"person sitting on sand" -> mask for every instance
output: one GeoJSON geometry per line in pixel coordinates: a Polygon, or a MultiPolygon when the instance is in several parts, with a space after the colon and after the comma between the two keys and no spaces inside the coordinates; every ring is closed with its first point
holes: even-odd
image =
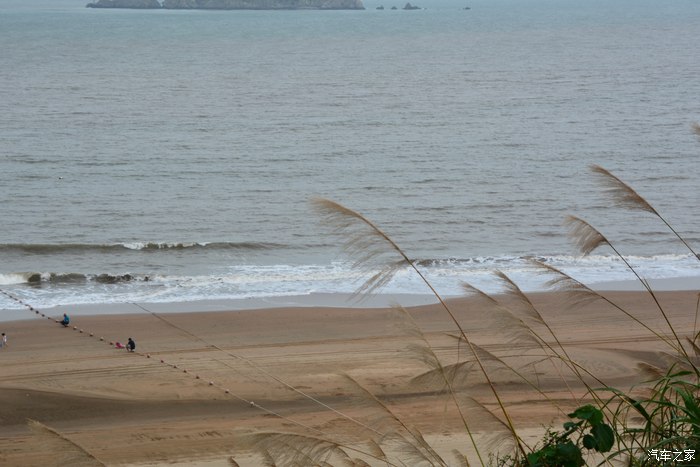
{"type": "Polygon", "coordinates": [[[124,349],[125,347],[124,345],[117,341],[115,344],[115,348],[120,349],[124,349]]]}
{"type": "Polygon", "coordinates": [[[126,347],[128,352],[134,352],[135,350],[135,344],[134,340],[130,337],[129,336],[128,341],[126,347]]]}
{"type": "Polygon", "coordinates": [[[67,327],[70,323],[70,319],[68,315],[64,313],[62,321],[60,321],[60,325],[61,324],[65,327],[67,327]]]}

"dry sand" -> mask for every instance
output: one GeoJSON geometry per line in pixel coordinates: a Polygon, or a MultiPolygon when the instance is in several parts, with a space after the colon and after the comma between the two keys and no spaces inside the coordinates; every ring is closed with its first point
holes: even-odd
{"type": "MultiPolygon", "coordinates": [[[[259,460],[241,451],[240,434],[258,431],[302,431],[300,424],[346,440],[362,436],[364,429],[301,394],[309,394],[324,404],[380,430],[385,429],[373,421],[381,411],[341,375],[350,375],[423,432],[448,460],[451,448],[468,449],[453,406],[429,386],[410,384],[410,379],[427,369],[408,348],[419,341],[403,315],[394,310],[312,307],[223,312],[90,316],[74,317],[76,329],[66,329],[46,318],[0,323],[9,338],[9,347],[0,350],[0,466],[92,465],[78,462],[68,441],[78,444],[106,465],[178,465],[225,466],[232,455],[243,465],[259,465],[259,460]],[[138,342],[136,354],[116,349],[109,342],[124,341],[131,336],[138,342]],[[56,432],[29,429],[27,418],[39,421],[56,432]]],[[[571,355],[605,383],[626,389],[639,380],[638,361],[663,365],[666,348],[657,337],[601,301],[573,310],[557,294],[536,294],[531,296],[571,355]]],[[[562,414],[582,401],[582,387],[571,379],[564,383],[555,364],[543,362],[523,369],[551,398],[548,402],[508,371],[496,371],[492,374],[518,428],[531,443],[538,440],[545,426],[563,420],[562,414]]],[[[505,323],[476,299],[451,302],[460,322],[471,338],[493,353],[517,365],[538,360],[542,351],[513,332],[514,325],[505,323]]],[[[439,306],[422,306],[409,309],[416,322],[444,362],[453,362],[458,354],[457,341],[445,333],[454,333],[455,325],[439,306]]],[[[697,292],[663,292],[660,299],[676,328],[686,336],[694,330],[697,292]]],[[[654,329],[666,335],[668,329],[648,295],[637,292],[605,292],[654,329]]],[[[476,374],[462,385],[497,414],[488,388],[476,374]]],[[[489,430],[486,416],[470,412],[475,422],[489,430]]]]}

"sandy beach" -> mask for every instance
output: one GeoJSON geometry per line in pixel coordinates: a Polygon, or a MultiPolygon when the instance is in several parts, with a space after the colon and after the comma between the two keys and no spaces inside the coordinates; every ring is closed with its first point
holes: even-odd
{"type": "MultiPolygon", "coordinates": [[[[386,429],[373,421],[381,411],[344,374],[360,383],[409,423],[419,428],[436,450],[451,460],[450,449],[469,450],[453,406],[433,388],[410,380],[428,369],[409,349],[422,341],[404,314],[388,308],[334,308],[321,306],[218,312],[75,316],[71,327],[64,328],[47,317],[1,323],[9,345],[0,351],[0,464],[4,466],[91,465],[229,465],[231,455],[242,465],[259,465],[260,461],[244,450],[239,440],[244,433],[274,431],[322,434],[347,441],[362,438],[372,429],[386,429]],[[98,459],[81,463],[66,439],[78,445],[98,459]],[[135,353],[113,348],[115,341],[125,342],[131,336],[138,345],[135,353]],[[27,419],[37,420],[56,432],[48,433],[28,426],[27,419]]],[[[495,369],[491,375],[524,439],[535,444],[546,426],[563,421],[565,412],[585,400],[583,387],[571,377],[561,378],[561,366],[544,361],[526,366],[543,353],[486,308],[484,301],[473,298],[450,301],[451,308],[471,339],[508,363],[523,368],[549,400],[508,371],[495,369]]],[[[532,300],[575,360],[607,384],[626,389],[640,380],[638,361],[663,366],[668,348],[648,331],[601,300],[572,310],[557,293],[531,294],[532,300]]],[[[454,323],[438,305],[409,307],[410,315],[445,364],[465,355],[463,343],[458,350],[454,323]]],[[[696,317],[697,292],[660,292],[660,300],[679,333],[691,334],[696,317]]],[[[623,306],[651,328],[666,336],[668,329],[649,296],[640,292],[605,292],[605,296],[623,306]]],[[[461,382],[459,387],[498,415],[487,385],[476,375],[461,382]]],[[[483,433],[490,432],[484,416],[474,413],[475,424],[484,423],[483,433]]]]}
{"type": "MultiPolygon", "coordinates": [[[[259,467],[355,467],[508,466],[503,457],[519,447],[518,460],[566,423],[572,410],[597,401],[591,388],[616,388],[644,398],[642,383],[672,367],[678,351],[700,366],[700,189],[700,114],[691,97],[698,94],[700,1],[482,1],[442,0],[393,2],[362,0],[365,10],[306,11],[310,0],[293,0],[293,10],[267,11],[276,0],[234,0],[247,10],[220,11],[223,0],[118,0],[135,8],[85,8],[87,2],[113,4],[115,0],[0,0],[0,142],[0,196],[3,227],[0,239],[0,334],[0,430],[0,467],[259,467]],[[556,271],[605,297],[575,304],[564,288],[574,286],[556,271]],[[359,302],[349,300],[358,291],[380,292],[359,302]],[[195,9],[151,8],[166,2],[195,9]],[[532,302],[517,301],[515,283],[532,302]],[[72,317],[69,328],[58,324],[64,312],[72,317]],[[130,337],[136,341],[135,353],[122,347],[130,337]]],[[[592,422],[595,446],[609,446],[608,427],[592,422]]],[[[654,431],[684,443],[685,437],[662,428],[654,431]]],[[[591,438],[576,432],[577,441],[592,446],[591,438]]],[[[641,443],[670,447],[646,438],[641,443]]]]}

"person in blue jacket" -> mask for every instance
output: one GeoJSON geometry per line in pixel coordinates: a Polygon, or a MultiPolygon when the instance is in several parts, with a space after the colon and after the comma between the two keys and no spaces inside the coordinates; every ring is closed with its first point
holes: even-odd
{"type": "Polygon", "coordinates": [[[70,319],[68,315],[64,313],[62,321],[60,321],[60,325],[61,324],[65,327],[67,327],[70,323],[70,319]]]}

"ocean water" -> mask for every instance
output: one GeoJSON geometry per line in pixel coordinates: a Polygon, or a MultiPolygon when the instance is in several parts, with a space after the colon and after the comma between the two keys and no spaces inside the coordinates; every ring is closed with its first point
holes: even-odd
{"type": "MultiPolygon", "coordinates": [[[[351,292],[364,280],[340,249],[341,241],[310,207],[309,199],[320,195],[363,213],[397,241],[444,294],[457,294],[463,281],[494,291],[493,269],[504,270],[530,291],[543,287],[527,260],[535,256],[591,284],[633,277],[609,249],[581,259],[561,224],[567,214],[579,215],[598,227],[647,278],[694,277],[700,286],[700,265],[654,216],[615,208],[588,167],[599,163],[632,185],[656,207],[696,250],[700,250],[700,142],[690,125],[700,119],[699,1],[691,0],[653,1],[499,0],[416,0],[423,10],[401,11],[402,1],[365,0],[365,11],[155,11],[86,9],[80,0],[0,0],[0,288],[38,307],[81,304],[148,303],[351,292]]],[[[406,270],[383,290],[388,293],[422,293],[421,284],[406,270]]],[[[0,310],[18,307],[0,294],[0,310]]]]}

